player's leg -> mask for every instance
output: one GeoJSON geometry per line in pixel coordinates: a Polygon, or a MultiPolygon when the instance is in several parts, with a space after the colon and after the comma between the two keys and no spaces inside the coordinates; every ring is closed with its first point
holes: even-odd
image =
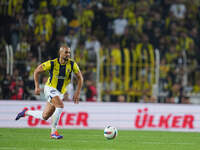
{"type": "Polygon", "coordinates": [[[50,116],[51,117],[55,111],[55,106],[52,104],[48,102],[47,103],[44,110],[42,114],[42,118],[43,116],[44,120],[48,120],[50,116]]]}
{"type": "Polygon", "coordinates": [[[55,111],[53,115],[52,116],[52,120],[51,133],[51,137],[54,138],[58,139],[63,138],[62,136],[58,134],[57,129],[57,125],[60,118],[60,116],[63,110],[64,105],[62,100],[61,100],[59,96],[56,96],[51,99],[51,103],[54,105],[55,109],[55,111]]]}
{"type": "Polygon", "coordinates": [[[53,105],[48,102],[47,101],[44,111],[34,110],[29,110],[26,108],[21,112],[17,115],[16,120],[18,120],[22,117],[28,116],[32,116],[39,119],[46,120],[54,113],[55,109],[54,105],[53,105]]]}

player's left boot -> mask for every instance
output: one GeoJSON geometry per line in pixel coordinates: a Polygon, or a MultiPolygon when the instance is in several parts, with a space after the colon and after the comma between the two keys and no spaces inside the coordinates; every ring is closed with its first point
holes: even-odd
{"type": "Polygon", "coordinates": [[[15,119],[15,120],[19,120],[21,117],[25,117],[25,112],[29,109],[26,108],[24,109],[23,110],[23,111],[19,113],[18,114],[15,119]]]}
{"type": "Polygon", "coordinates": [[[62,139],[63,137],[61,134],[60,136],[56,130],[54,133],[49,136],[53,139],[62,139]]]}

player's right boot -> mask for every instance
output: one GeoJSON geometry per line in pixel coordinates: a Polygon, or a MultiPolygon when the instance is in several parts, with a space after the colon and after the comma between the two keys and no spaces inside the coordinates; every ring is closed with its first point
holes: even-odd
{"type": "Polygon", "coordinates": [[[56,130],[54,133],[49,136],[53,139],[62,139],[63,137],[61,134],[60,136],[56,130]]]}
{"type": "Polygon", "coordinates": [[[15,119],[15,120],[19,120],[21,117],[25,117],[25,113],[28,109],[29,108],[24,108],[22,112],[18,113],[18,114],[15,119]]]}

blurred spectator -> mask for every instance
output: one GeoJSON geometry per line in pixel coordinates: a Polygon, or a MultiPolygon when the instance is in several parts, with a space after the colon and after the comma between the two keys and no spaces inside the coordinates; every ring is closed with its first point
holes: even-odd
{"type": "Polygon", "coordinates": [[[125,31],[125,29],[128,24],[128,23],[127,19],[123,18],[123,14],[120,14],[118,18],[117,18],[113,21],[113,25],[114,35],[116,35],[118,37],[123,35],[125,31]]]}
{"type": "Polygon", "coordinates": [[[29,72],[28,77],[29,81],[33,82],[33,77],[35,67],[36,68],[38,61],[37,63],[37,58],[32,56],[30,52],[29,55],[29,59],[30,59],[28,64],[27,65],[26,71],[27,70],[29,72]]]}
{"type": "Polygon", "coordinates": [[[42,24],[37,25],[34,32],[35,32],[35,35],[39,43],[39,41],[42,41],[42,39],[45,39],[46,42],[50,41],[52,34],[52,25],[51,23],[47,21],[45,17],[43,17],[41,23],[42,24]]]}
{"type": "Polygon", "coordinates": [[[40,95],[39,100],[46,101],[46,98],[44,94],[44,88],[46,83],[48,79],[48,77],[47,76],[43,76],[41,80],[42,80],[42,81],[39,86],[40,88],[40,95]]]}
{"type": "Polygon", "coordinates": [[[190,104],[190,98],[187,96],[183,96],[181,100],[181,104],[190,104]]]}
{"type": "Polygon", "coordinates": [[[41,61],[46,60],[49,54],[47,52],[47,44],[43,38],[38,44],[37,47],[37,54],[39,62],[43,62],[41,61]]]}
{"type": "Polygon", "coordinates": [[[30,51],[30,45],[27,41],[27,40],[26,36],[23,36],[20,41],[17,45],[17,47],[15,55],[16,60],[17,59],[26,59],[28,54],[30,51]]]}
{"type": "Polygon", "coordinates": [[[73,47],[74,49],[76,44],[77,46],[78,38],[78,37],[75,31],[76,30],[70,29],[69,32],[64,38],[65,43],[72,48],[73,47]]]}
{"type": "Polygon", "coordinates": [[[12,1],[14,0],[9,0],[8,3],[9,3],[8,8],[8,15],[10,16],[14,16],[18,13],[20,12],[23,7],[23,4],[24,0],[16,0],[12,1]]]}
{"type": "Polygon", "coordinates": [[[200,79],[197,79],[197,80],[193,87],[193,91],[191,92],[193,92],[197,95],[200,95],[200,79]]]}
{"type": "Polygon", "coordinates": [[[56,0],[51,0],[50,5],[51,6],[56,9],[61,9],[59,8],[66,7],[68,5],[68,1],[66,0],[58,0],[60,1],[56,0]]]}
{"type": "Polygon", "coordinates": [[[71,29],[75,31],[76,32],[78,32],[80,28],[80,21],[79,21],[77,16],[72,16],[74,17],[70,20],[72,21],[69,21],[68,28],[68,30],[72,30],[71,29]]]}
{"type": "Polygon", "coordinates": [[[38,7],[39,3],[39,0],[24,0],[24,4],[23,5],[27,16],[35,12],[39,6],[38,7]]]}
{"type": "Polygon", "coordinates": [[[99,52],[100,48],[100,45],[101,47],[100,43],[97,38],[93,35],[89,36],[88,38],[85,42],[85,48],[88,52],[88,58],[89,60],[87,61],[91,62],[96,63],[96,56],[97,58],[96,54],[99,52]]]}
{"type": "Polygon", "coordinates": [[[170,90],[169,88],[169,94],[167,100],[166,98],[166,103],[179,103],[180,102],[183,95],[181,94],[183,94],[182,87],[181,83],[179,82],[178,82],[174,84],[170,90]]]}
{"type": "Polygon", "coordinates": [[[55,28],[56,34],[61,35],[59,34],[64,34],[66,32],[67,26],[68,21],[67,18],[65,18],[62,14],[62,12],[59,8],[56,12],[55,24],[55,28]]]}
{"type": "Polygon", "coordinates": [[[79,19],[80,21],[81,26],[81,30],[82,34],[84,34],[85,36],[87,29],[92,27],[92,22],[95,16],[94,17],[94,13],[92,9],[91,5],[87,5],[86,8],[82,8],[81,10],[81,14],[79,15],[81,15],[79,19]]]}
{"type": "Polygon", "coordinates": [[[23,90],[24,83],[21,77],[18,77],[15,82],[14,79],[11,83],[10,87],[9,88],[10,92],[11,90],[11,98],[10,96],[11,100],[22,100],[24,95],[24,88],[23,90]]]}
{"type": "Polygon", "coordinates": [[[64,96],[64,100],[67,101],[73,101],[74,89],[74,87],[72,83],[68,84],[69,85],[65,88],[67,88],[67,91],[64,96]]]}
{"type": "Polygon", "coordinates": [[[86,83],[86,101],[89,102],[96,102],[97,100],[97,96],[96,98],[97,94],[96,88],[91,80],[86,80],[85,85],[86,83]]]}
{"type": "Polygon", "coordinates": [[[117,98],[117,102],[126,102],[125,97],[124,95],[119,95],[117,98]]]}
{"type": "Polygon", "coordinates": [[[35,20],[38,15],[39,15],[39,10],[36,10],[28,16],[28,23],[31,28],[35,28],[36,24],[35,20]]]}
{"type": "Polygon", "coordinates": [[[3,99],[9,99],[11,95],[9,94],[11,94],[10,91],[9,87],[11,83],[11,76],[7,74],[7,76],[6,74],[1,82],[1,86],[3,97],[2,95],[3,99]]]}
{"type": "Polygon", "coordinates": [[[185,1],[181,0],[175,0],[175,2],[171,5],[170,10],[177,19],[184,19],[185,15],[187,10],[185,4],[183,2],[185,1]]]}
{"type": "Polygon", "coordinates": [[[11,24],[11,36],[10,34],[11,38],[10,36],[11,40],[11,42],[14,52],[16,50],[17,46],[17,45],[19,42],[19,35],[20,37],[19,33],[20,35],[19,29],[19,25],[17,22],[13,24],[11,24]]]}
{"type": "Polygon", "coordinates": [[[103,83],[103,88],[105,92],[104,91],[103,100],[106,101],[116,101],[117,96],[116,96],[114,92],[116,91],[116,84],[114,80],[113,75],[110,75],[107,80],[106,79],[103,83]]]}
{"type": "Polygon", "coordinates": [[[91,0],[80,0],[80,3],[82,7],[87,7],[91,2],[91,0]]]}

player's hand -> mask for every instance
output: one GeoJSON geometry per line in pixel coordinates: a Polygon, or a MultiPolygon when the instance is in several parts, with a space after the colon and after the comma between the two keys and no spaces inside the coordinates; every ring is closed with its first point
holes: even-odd
{"type": "Polygon", "coordinates": [[[40,95],[40,88],[35,88],[35,93],[36,95],[40,95]]]}
{"type": "Polygon", "coordinates": [[[77,104],[79,103],[80,95],[80,93],[79,92],[75,92],[73,98],[74,103],[77,104]]]}

